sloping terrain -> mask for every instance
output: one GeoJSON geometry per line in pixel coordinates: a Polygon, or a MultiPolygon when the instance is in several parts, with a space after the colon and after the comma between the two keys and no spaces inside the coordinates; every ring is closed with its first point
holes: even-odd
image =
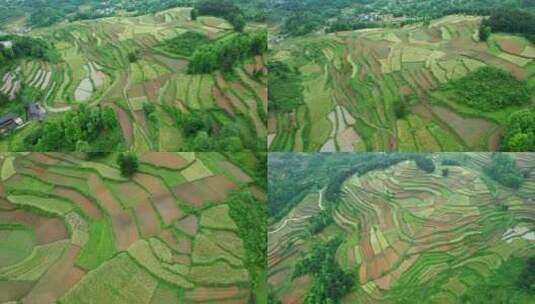
{"type": "MultiPolygon", "coordinates": [[[[272,42],[271,61],[282,62],[300,71],[303,87],[304,102],[293,111],[271,111],[269,119],[269,142],[271,151],[448,151],[494,151],[498,148],[510,115],[521,107],[509,107],[495,111],[484,111],[461,104],[458,97],[441,90],[447,84],[485,66],[495,67],[511,73],[517,80],[527,80],[531,89],[533,81],[533,44],[521,37],[504,34],[492,34],[487,42],[479,42],[480,17],[453,15],[425,23],[421,22],[399,28],[379,28],[323,34],[313,34],[272,42]],[[403,105],[407,110],[398,109],[403,105]]],[[[534,103],[527,100],[526,108],[534,103]]]]}
{"type": "MultiPolygon", "coordinates": [[[[126,146],[139,151],[185,151],[184,134],[177,124],[176,112],[190,113],[199,109],[221,125],[236,123],[239,135],[245,145],[250,148],[255,146],[257,139],[265,137],[266,129],[267,104],[264,63],[261,57],[252,58],[247,62],[236,67],[232,77],[220,73],[193,75],[187,73],[189,57],[169,53],[158,46],[163,42],[185,32],[195,32],[206,36],[211,41],[227,38],[236,34],[230,24],[222,19],[209,16],[200,17],[193,22],[190,18],[191,8],[176,8],[152,14],[135,17],[113,17],[59,24],[49,27],[32,30],[28,35],[41,38],[52,43],[61,55],[62,63],[54,64],[34,60],[24,61],[8,70],[2,71],[0,90],[9,96],[14,96],[22,86],[29,86],[43,93],[42,102],[50,115],[60,115],[82,104],[109,106],[114,109],[118,117],[126,146]]],[[[250,23],[245,31],[259,30],[262,26],[250,23]]]]}
{"type": "Polygon", "coordinates": [[[232,193],[254,193],[259,203],[266,199],[263,193],[246,171],[232,163],[219,153],[148,153],[140,156],[139,172],[130,179],[123,178],[112,160],[88,161],[71,154],[46,153],[6,154],[1,156],[0,215],[0,302],[40,303],[249,303],[261,289],[253,283],[248,261],[250,253],[246,244],[252,241],[243,237],[243,228],[233,215],[232,193]]]}
{"type": "MultiPolygon", "coordinates": [[[[331,212],[333,222],[318,233],[311,233],[312,219],[316,217],[332,203],[322,197],[324,189],[309,194],[281,220],[269,227],[268,256],[269,282],[274,298],[284,303],[303,303],[315,280],[310,274],[294,277],[298,261],[311,252],[314,243],[326,241],[340,235],[343,240],[336,250],[335,261],[342,270],[354,277],[355,284],[349,292],[340,299],[340,303],[459,303],[467,290],[492,277],[497,270],[515,259],[533,256],[535,237],[533,219],[535,212],[533,187],[534,183],[535,154],[512,154],[521,170],[527,172],[525,181],[518,190],[507,188],[497,183],[482,172],[491,163],[491,154],[480,153],[462,154],[444,153],[431,156],[436,164],[435,173],[426,173],[417,167],[413,161],[405,161],[384,170],[374,170],[360,176],[354,174],[342,183],[340,199],[331,212]],[[461,165],[442,165],[442,159],[458,159],[461,165]]],[[[518,284],[514,282],[496,281],[491,283],[497,288],[505,284],[518,284]]],[[[529,303],[530,296],[516,303],[529,303]]]]}

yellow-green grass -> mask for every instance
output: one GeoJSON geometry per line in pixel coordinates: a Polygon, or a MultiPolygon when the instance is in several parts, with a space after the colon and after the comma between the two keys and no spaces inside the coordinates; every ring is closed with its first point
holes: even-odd
{"type": "Polygon", "coordinates": [[[77,258],[76,263],[78,266],[86,270],[90,270],[95,269],[103,263],[111,258],[117,252],[114,243],[114,238],[113,229],[111,225],[111,220],[107,217],[104,218],[91,222],[89,229],[89,239],[82,248],[77,258]]]}
{"type": "Polygon", "coordinates": [[[186,278],[171,271],[166,268],[158,259],[153,252],[149,244],[146,240],[138,240],[128,248],[128,252],[131,257],[144,268],[148,271],[153,275],[165,281],[178,287],[185,288],[192,288],[194,285],[190,282],[186,278]]]}
{"type": "Polygon", "coordinates": [[[249,275],[247,270],[243,268],[234,268],[224,262],[218,261],[208,266],[201,265],[197,266],[193,266],[191,269],[190,275],[193,281],[198,284],[209,285],[226,285],[238,283],[249,283],[249,275]]]}
{"type": "Polygon", "coordinates": [[[39,209],[48,213],[59,215],[64,215],[74,209],[74,206],[68,202],[58,198],[45,197],[41,197],[32,195],[9,195],[7,198],[10,202],[17,205],[26,206],[34,208],[39,209]]]}
{"type": "Polygon", "coordinates": [[[142,304],[149,303],[158,284],[158,280],[136,263],[125,253],[121,253],[89,273],[60,299],[61,303],[71,304],[84,303],[89,299],[95,303],[142,304]]]}
{"type": "Polygon", "coordinates": [[[220,229],[237,230],[236,224],[233,220],[228,214],[229,210],[228,205],[221,205],[209,208],[203,211],[201,215],[200,225],[203,227],[215,229],[220,229]]]}
{"type": "Polygon", "coordinates": [[[69,240],[61,240],[63,241],[58,241],[44,245],[34,247],[32,253],[20,262],[16,264],[0,269],[0,276],[12,281],[23,280],[30,281],[37,280],[59,259],[60,259],[69,246],[69,240]]]}
{"type": "Polygon", "coordinates": [[[210,264],[218,260],[222,260],[228,263],[233,266],[238,267],[243,266],[242,261],[224,250],[213,241],[201,233],[195,236],[193,243],[192,262],[195,264],[210,264]]]}
{"type": "Polygon", "coordinates": [[[31,230],[24,227],[2,227],[0,224],[0,268],[15,264],[21,261],[31,254],[35,241],[35,237],[31,230]]]}
{"type": "Polygon", "coordinates": [[[197,159],[189,166],[185,169],[181,171],[182,176],[188,180],[189,182],[208,177],[213,175],[213,174],[203,163],[200,159],[197,159]]]}

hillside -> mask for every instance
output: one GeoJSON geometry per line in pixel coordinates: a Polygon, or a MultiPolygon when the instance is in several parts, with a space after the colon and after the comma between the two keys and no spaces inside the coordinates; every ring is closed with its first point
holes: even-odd
{"type": "MultiPolygon", "coordinates": [[[[315,33],[300,37],[271,39],[270,61],[284,64],[298,73],[289,76],[297,85],[285,87],[286,96],[297,96],[301,90],[302,102],[291,103],[290,109],[272,110],[272,102],[289,103],[284,93],[270,92],[269,142],[271,151],[490,151],[500,149],[513,113],[533,106],[533,44],[523,37],[501,33],[493,33],[485,43],[478,40],[481,17],[452,15],[409,25],[322,34],[315,33]],[[483,67],[497,68],[530,95],[520,99],[522,104],[504,105],[497,109],[488,110],[464,104],[462,92],[454,81],[467,76],[477,83],[476,73],[483,67]]],[[[501,85],[493,87],[491,93],[499,100],[502,93],[508,94],[513,89],[500,80],[502,76],[491,76],[501,85]]]]}
{"type": "MultiPolygon", "coordinates": [[[[533,202],[535,179],[535,158],[528,154],[509,154],[514,160],[512,166],[527,176],[518,190],[503,186],[486,173],[499,160],[487,153],[455,154],[451,153],[429,155],[434,164],[433,172],[428,173],[412,160],[401,161],[384,169],[377,169],[349,176],[340,186],[341,193],[334,201],[326,198],[333,178],[321,188],[311,191],[281,219],[271,224],[268,231],[268,260],[270,296],[274,303],[326,303],[317,300],[339,287],[329,285],[329,275],[348,278],[343,282],[352,282],[347,290],[329,298],[335,303],[467,303],[511,301],[515,303],[530,303],[535,299],[528,286],[535,252],[534,247],[533,217],[535,213],[533,202]]],[[[360,161],[356,157],[352,165],[362,166],[370,160],[360,161]]],[[[337,158],[337,154],[327,155],[323,158],[337,158]]]]}
{"type": "MultiPolygon", "coordinates": [[[[245,62],[235,62],[231,70],[197,74],[187,73],[195,50],[261,35],[263,26],[251,23],[245,29],[245,33],[237,33],[229,23],[223,19],[209,16],[199,16],[195,21],[191,21],[191,8],[176,8],[152,14],[135,17],[112,17],[85,21],[65,22],[55,25],[34,29],[26,35],[44,40],[53,45],[61,57],[57,63],[29,58],[18,60],[0,68],[1,92],[13,99],[29,87],[38,91],[30,99],[40,102],[47,111],[47,118],[58,117],[82,105],[110,107],[114,110],[121,128],[123,141],[116,149],[133,149],[140,152],[147,151],[218,150],[222,151],[240,149],[255,150],[262,145],[266,130],[267,102],[264,60],[261,55],[252,56],[243,49],[240,57],[245,62]],[[202,38],[194,44],[184,38],[194,32],[202,38]],[[190,46],[188,52],[168,46],[173,44],[190,46]]],[[[3,150],[29,150],[26,138],[39,129],[40,123],[32,122],[1,142],[3,150]]],[[[12,110],[8,103],[1,106],[0,111],[3,115],[12,110]]]]}
{"type": "Polygon", "coordinates": [[[265,185],[257,184],[250,173],[257,171],[254,155],[241,153],[242,162],[253,166],[235,165],[235,160],[218,153],[148,153],[139,155],[139,171],[130,179],[122,176],[112,156],[98,161],[88,161],[75,154],[44,153],[1,154],[0,218],[0,302],[47,303],[83,303],[87,302],[124,303],[249,303],[258,299],[256,303],[265,303],[265,267],[259,258],[257,246],[264,243],[265,226],[257,224],[265,222],[265,185]],[[253,224],[258,228],[254,232],[247,229],[253,224]]]}

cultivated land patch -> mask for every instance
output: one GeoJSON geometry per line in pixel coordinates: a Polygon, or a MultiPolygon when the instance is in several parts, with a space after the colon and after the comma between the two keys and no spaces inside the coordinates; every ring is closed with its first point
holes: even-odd
{"type": "Polygon", "coordinates": [[[116,156],[90,162],[85,161],[76,154],[2,154],[2,159],[9,159],[7,178],[0,185],[0,263],[0,302],[47,303],[190,303],[249,303],[257,293],[266,294],[252,283],[252,276],[246,263],[247,251],[236,222],[230,217],[229,196],[238,188],[226,175],[233,176],[259,191],[245,170],[219,154],[174,153],[139,155],[142,165],[147,167],[145,171],[134,175],[131,179],[120,176],[115,163],[108,161],[116,156]],[[183,176],[180,186],[170,187],[167,182],[171,173],[183,176]],[[221,162],[210,162],[210,168],[225,175],[212,175],[201,159],[215,159],[221,162]],[[195,188],[197,192],[188,192],[183,189],[195,188]]]}

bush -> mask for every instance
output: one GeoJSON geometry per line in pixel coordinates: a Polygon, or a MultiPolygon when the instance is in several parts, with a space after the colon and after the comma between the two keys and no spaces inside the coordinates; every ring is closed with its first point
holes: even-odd
{"type": "Polygon", "coordinates": [[[126,177],[130,177],[134,175],[137,171],[139,166],[139,164],[137,156],[133,153],[120,153],[117,159],[117,164],[118,164],[120,168],[121,174],[122,175],[126,177]]]}
{"type": "Polygon", "coordinates": [[[513,113],[509,119],[503,144],[503,148],[505,151],[516,152],[531,152],[535,151],[535,109],[526,109],[513,113]]]}
{"type": "Polygon", "coordinates": [[[409,113],[409,111],[407,107],[403,101],[399,100],[395,102],[394,103],[394,112],[397,119],[402,119],[406,117],[409,113]]]}
{"type": "Polygon", "coordinates": [[[425,156],[419,156],[415,158],[415,160],[416,164],[419,169],[427,173],[433,173],[435,170],[435,166],[433,160],[425,156]]]}
{"type": "Polygon", "coordinates": [[[524,176],[518,167],[514,159],[508,155],[504,153],[495,153],[492,158],[491,164],[484,170],[486,174],[499,183],[507,187],[518,189],[524,181],[524,176]]]}
{"type": "Polygon", "coordinates": [[[286,64],[278,61],[273,61],[268,64],[268,80],[269,86],[268,91],[269,107],[269,111],[291,112],[305,102],[304,101],[302,78],[301,74],[298,69],[293,69],[286,64]]]}

